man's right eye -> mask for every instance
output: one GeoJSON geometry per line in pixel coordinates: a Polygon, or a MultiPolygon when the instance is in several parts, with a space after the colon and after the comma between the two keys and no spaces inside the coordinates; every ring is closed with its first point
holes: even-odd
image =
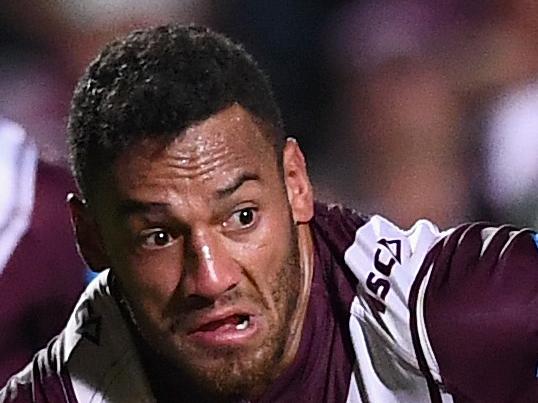
{"type": "Polygon", "coordinates": [[[150,230],[142,231],[139,238],[140,238],[142,247],[150,249],[156,249],[165,247],[173,243],[174,239],[172,235],[168,231],[161,229],[152,229],[150,230]]]}

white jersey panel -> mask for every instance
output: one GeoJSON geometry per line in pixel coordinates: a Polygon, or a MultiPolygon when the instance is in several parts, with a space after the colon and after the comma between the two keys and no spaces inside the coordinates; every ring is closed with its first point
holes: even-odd
{"type": "Polygon", "coordinates": [[[73,387],[78,402],[83,403],[128,402],[155,402],[137,354],[134,344],[116,303],[111,295],[107,281],[108,271],[105,271],[92,281],[78,302],[65,330],[58,341],[64,344],[62,362],[67,364],[73,387]]]}
{"type": "Polygon", "coordinates": [[[387,348],[387,343],[392,343],[379,328],[376,322],[369,320],[361,306],[360,299],[355,297],[352,307],[352,314],[350,320],[350,329],[352,336],[354,349],[357,357],[357,361],[351,384],[356,390],[349,393],[348,402],[377,402],[389,403],[408,402],[425,403],[430,401],[427,383],[419,370],[402,358],[400,349],[387,348]]]}
{"type": "MultiPolygon", "coordinates": [[[[358,389],[358,394],[363,396],[363,401],[372,402],[430,402],[426,380],[420,371],[413,345],[410,327],[410,311],[408,306],[410,290],[428,252],[437,241],[449,233],[440,231],[428,220],[420,220],[411,229],[404,231],[380,216],[373,216],[371,220],[357,230],[355,240],[345,253],[345,261],[359,281],[357,296],[354,300],[351,309],[350,330],[357,358],[357,370],[355,376],[360,377],[352,382],[358,389]]],[[[421,288],[417,310],[418,332],[425,355],[435,380],[440,381],[437,364],[430,348],[422,315],[422,300],[429,276],[426,276],[421,288]]],[[[356,401],[355,393],[350,390],[349,401],[356,401]]],[[[442,401],[451,402],[451,396],[444,396],[442,401]]]]}

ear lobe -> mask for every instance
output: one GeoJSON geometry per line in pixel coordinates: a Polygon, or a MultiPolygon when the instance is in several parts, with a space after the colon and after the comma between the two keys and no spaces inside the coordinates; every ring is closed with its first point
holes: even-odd
{"type": "Polygon", "coordinates": [[[108,258],[103,245],[97,225],[85,202],[72,193],[68,195],[67,200],[71,215],[71,219],[77,240],[77,244],[79,253],[85,261],[92,271],[99,272],[109,267],[108,258]]]}
{"type": "Polygon", "coordinates": [[[306,223],[310,221],[313,216],[314,206],[314,200],[312,187],[308,176],[305,159],[296,140],[292,138],[288,138],[283,153],[283,163],[284,179],[289,203],[291,207],[293,218],[296,223],[306,223]]]}

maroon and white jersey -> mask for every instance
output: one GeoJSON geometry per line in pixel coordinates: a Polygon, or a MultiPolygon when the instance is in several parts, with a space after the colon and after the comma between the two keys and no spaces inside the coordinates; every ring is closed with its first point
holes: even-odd
{"type": "Polygon", "coordinates": [[[359,289],[351,307],[350,327],[357,359],[356,370],[359,374],[352,379],[352,383],[361,380],[363,385],[350,388],[350,401],[411,402],[538,402],[538,251],[532,230],[515,230],[508,226],[494,228],[482,223],[468,224],[442,233],[428,221],[418,221],[409,231],[403,231],[379,216],[374,216],[362,227],[357,230],[355,241],[346,251],[345,260],[359,281],[359,289]]]}
{"type": "MultiPolygon", "coordinates": [[[[314,275],[302,339],[295,360],[257,402],[380,402],[538,402],[538,252],[533,231],[471,223],[442,233],[428,221],[419,221],[406,232],[379,216],[365,219],[349,210],[317,204],[312,227],[315,247],[314,275]]],[[[155,402],[150,383],[144,372],[131,334],[110,289],[110,273],[104,272],[92,282],[82,296],[64,331],[0,392],[0,402],[155,402]]]]}

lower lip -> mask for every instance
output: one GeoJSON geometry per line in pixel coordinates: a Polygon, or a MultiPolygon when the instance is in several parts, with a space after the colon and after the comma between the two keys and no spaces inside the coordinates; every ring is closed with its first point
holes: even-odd
{"type": "Polygon", "coordinates": [[[198,344],[202,344],[208,346],[224,347],[225,346],[239,346],[247,344],[253,339],[258,332],[260,327],[259,324],[252,316],[249,321],[249,326],[243,330],[238,330],[233,326],[226,325],[211,331],[195,331],[188,336],[191,340],[198,344]]]}

